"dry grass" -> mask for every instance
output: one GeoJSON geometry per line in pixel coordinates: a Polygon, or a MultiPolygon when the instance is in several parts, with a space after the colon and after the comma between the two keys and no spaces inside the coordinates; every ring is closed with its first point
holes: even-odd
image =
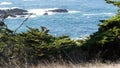
{"type": "Polygon", "coordinates": [[[68,63],[70,64],[66,63],[61,63],[63,64],[57,63],[50,63],[42,64],[42,63],[35,66],[36,65],[31,65],[31,66],[24,64],[26,65],[12,65],[14,66],[10,65],[6,66],[0,68],[120,68],[120,63],[101,63],[97,62],[95,63],[82,63],[76,64],[68,63]]]}
{"type": "Polygon", "coordinates": [[[61,64],[63,65],[59,64],[53,63],[55,64],[51,63],[53,64],[43,65],[39,65],[35,67],[31,67],[34,68],[120,68],[120,64],[105,64],[99,63],[91,64],[93,63],[83,64],[74,64],[76,65],[72,64],[61,64]]]}

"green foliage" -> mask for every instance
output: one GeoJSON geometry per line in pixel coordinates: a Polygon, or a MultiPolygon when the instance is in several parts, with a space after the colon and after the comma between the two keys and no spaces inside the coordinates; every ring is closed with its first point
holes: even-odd
{"type": "Polygon", "coordinates": [[[104,31],[111,29],[115,28],[113,27],[119,28],[120,22],[120,15],[115,15],[117,16],[113,16],[113,17],[109,19],[104,21],[103,23],[98,26],[100,26],[99,31],[103,32],[104,31]]]}
{"type": "Polygon", "coordinates": [[[65,36],[55,37],[49,34],[48,33],[49,30],[44,27],[41,27],[41,30],[28,27],[30,29],[26,32],[25,32],[17,34],[1,34],[0,37],[0,53],[1,55],[0,62],[3,62],[3,60],[8,62],[13,60],[13,59],[17,60],[15,61],[19,63],[21,62],[26,63],[24,62],[32,63],[36,63],[41,60],[53,60],[53,59],[55,60],[60,59],[60,57],[60,55],[62,59],[63,58],[65,58],[65,55],[63,51],[64,49],[69,55],[72,54],[72,50],[76,50],[75,49],[77,46],[75,42],[71,40],[68,36],[65,36]]]}
{"type": "Polygon", "coordinates": [[[120,33],[120,15],[118,14],[115,16],[114,16],[111,18],[107,20],[102,21],[102,22],[103,23],[99,24],[99,28],[97,32],[95,32],[92,36],[91,34],[90,39],[88,39],[86,43],[83,45],[83,49],[88,50],[89,54],[90,54],[90,58],[99,57],[97,58],[102,58],[104,60],[109,60],[107,59],[111,60],[115,60],[119,58],[120,58],[120,52],[119,54],[120,50],[120,37],[119,39],[120,33]]]}
{"type": "Polygon", "coordinates": [[[115,5],[116,6],[120,7],[120,1],[118,0],[105,0],[107,3],[111,3],[115,5]]]}
{"type": "MultiPolygon", "coordinates": [[[[90,60],[91,59],[95,59],[96,58],[100,59],[100,58],[104,60],[116,60],[120,59],[120,15],[118,11],[117,15],[116,15],[112,17],[107,20],[102,20],[101,22],[103,23],[99,24],[99,28],[97,32],[96,32],[92,35],[90,37],[82,47],[83,50],[87,50],[89,55],[90,60]]],[[[113,0],[104,0],[108,3],[111,3],[119,7],[120,7],[120,2],[116,0],[117,1],[113,0]]]]}

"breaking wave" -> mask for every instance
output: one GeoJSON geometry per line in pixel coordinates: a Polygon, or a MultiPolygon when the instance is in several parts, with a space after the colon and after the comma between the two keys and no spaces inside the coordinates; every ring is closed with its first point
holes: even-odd
{"type": "Polygon", "coordinates": [[[1,2],[0,5],[11,5],[13,3],[11,2],[1,2]]]}
{"type": "Polygon", "coordinates": [[[71,10],[67,12],[70,13],[80,13],[82,11],[76,11],[72,10],[74,11],[71,10]]]}
{"type": "Polygon", "coordinates": [[[35,1],[33,0],[22,0],[25,1],[35,1]]]}
{"type": "Polygon", "coordinates": [[[101,15],[105,15],[112,16],[116,14],[114,13],[90,13],[88,14],[82,14],[85,16],[94,16],[101,15]]]}
{"type": "MultiPolygon", "coordinates": [[[[46,12],[47,14],[48,15],[60,14],[62,13],[52,12],[47,12],[49,10],[61,9],[59,8],[47,8],[43,9],[24,9],[28,11],[28,13],[29,13],[33,14],[29,17],[31,18],[35,18],[36,17],[45,15],[46,12]]],[[[79,13],[81,11],[68,10],[67,8],[68,12],[68,13],[65,14],[72,14],[79,13]]],[[[14,17],[11,19],[15,18],[13,19],[20,18],[25,18],[29,16],[27,15],[18,15],[18,16],[14,18],[14,17]]],[[[13,7],[11,8],[0,8],[0,10],[4,10],[9,9],[19,8],[20,7],[13,7]]],[[[64,14],[63,12],[62,14],[64,14]]],[[[11,18],[10,16],[9,18],[11,18]]],[[[21,9],[22,8],[20,8],[20,9],[21,9]]]]}

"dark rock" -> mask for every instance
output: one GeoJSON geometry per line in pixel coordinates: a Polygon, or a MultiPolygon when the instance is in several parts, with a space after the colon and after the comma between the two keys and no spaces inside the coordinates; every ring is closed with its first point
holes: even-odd
{"type": "Polygon", "coordinates": [[[4,10],[0,10],[0,14],[4,14],[6,12],[4,10]]]}
{"type": "Polygon", "coordinates": [[[5,23],[1,21],[0,22],[0,26],[5,26],[5,23]]]}
{"type": "Polygon", "coordinates": [[[46,12],[60,12],[58,13],[68,12],[68,10],[66,9],[52,9],[54,10],[49,10],[46,12]]]}
{"type": "Polygon", "coordinates": [[[107,20],[98,20],[101,22],[105,22],[107,20]]]}
{"type": "Polygon", "coordinates": [[[48,13],[46,12],[42,15],[48,15],[48,13]]]}
{"type": "Polygon", "coordinates": [[[21,15],[27,15],[27,12],[29,11],[17,8],[13,8],[15,9],[10,9],[6,11],[10,13],[10,14],[21,15]]]}
{"type": "Polygon", "coordinates": [[[17,8],[15,8],[13,9],[8,10],[11,12],[29,12],[26,10],[21,9],[17,8]]]}
{"type": "MultiPolygon", "coordinates": [[[[25,15],[29,15],[30,14],[31,15],[32,13],[28,13],[28,11],[23,9],[15,8],[14,9],[5,9],[5,10],[0,10],[0,15],[3,15],[0,18],[3,18],[4,19],[4,18],[7,18],[9,15],[10,17],[17,17],[17,15],[20,15],[21,17],[24,17],[25,15]],[[3,18],[3,17],[5,17],[3,18]]],[[[51,10],[47,10],[47,11],[45,11],[45,13],[43,15],[48,15],[48,12],[57,12],[57,13],[65,13],[69,11],[67,9],[51,9],[51,10]]]]}
{"type": "Polygon", "coordinates": [[[28,15],[27,11],[28,13],[28,11],[23,9],[15,8],[13,9],[0,10],[0,14],[3,15],[7,15],[12,17],[16,17],[18,15],[28,15]]]}

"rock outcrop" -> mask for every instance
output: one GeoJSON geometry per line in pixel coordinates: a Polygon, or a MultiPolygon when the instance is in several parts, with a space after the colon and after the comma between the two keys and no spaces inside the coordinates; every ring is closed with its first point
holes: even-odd
{"type": "Polygon", "coordinates": [[[42,15],[48,15],[48,13],[46,12],[42,15]]]}
{"type": "Polygon", "coordinates": [[[66,9],[54,9],[46,11],[49,12],[53,12],[64,13],[69,11],[66,9]]]}
{"type": "MultiPolygon", "coordinates": [[[[12,9],[3,9],[5,10],[0,9],[0,16],[1,14],[0,18],[4,18],[2,19],[9,17],[7,16],[13,17],[17,17],[17,16],[21,17],[25,17],[25,15],[32,14],[34,13],[29,13],[29,11],[22,9],[18,8],[14,8],[12,9]]],[[[69,11],[66,9],[49,9],[48,11],[47,9],[43,15],[49,15],[49,12],[58,13],[67,13],[69,11]]]]}
{"type": "Polygon", "coordinates": [[[16,9],[12,9],[8,10],[9,13],[17,15],[27,15],[28,13],[27,14],[28,11],[23,9],[15,8],[16,9]]]}
{"type": "Polygon", "coordinates": [[[28,15],[28,11],[23,9],[15,8],[14,9],[10,9],[0,10],[0,15],[7,15],[12,17],[16,17],[18,15],[28,15]]]}

